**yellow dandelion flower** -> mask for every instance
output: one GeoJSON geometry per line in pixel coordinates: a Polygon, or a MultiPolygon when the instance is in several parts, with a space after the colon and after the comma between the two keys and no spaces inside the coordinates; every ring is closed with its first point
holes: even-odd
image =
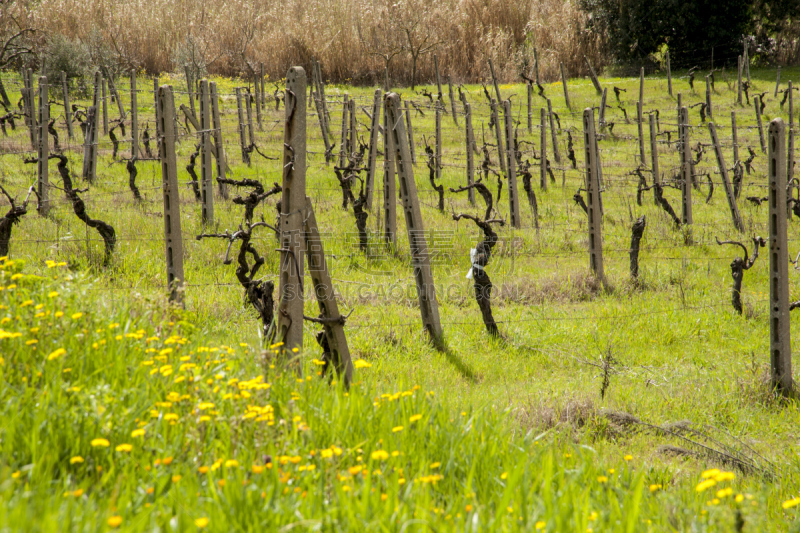
{"type": "Polygon", "coordinates": [[[713,479],[707,479],[698,484],[695,488],[696,492],[702,492],[711,487],[715,486],[718,483],[713,479]]]}
{"type": "Polygon", "coordinates": [[[110,443],[107,439],[103,438],[96,438],[91,441],[91,446],[94,447],[109,447],[110,443]]]}
{"type": "Polygon", "coordinates": [[[107,524],[112,528],[117,528],[121,525],[123,520],[121,516],[117,515],[111,517],[107,520],[107,524]]]}
{"type": "Polygon", "coordinates": [[[416,415],[412,415],[409,420],[411,424],[422,419],[422,415],[420,414],[414,414],[416,415]]]}
{"type": "Polygon", "coordinates": [[[654,493],[663,488],[661,484],[652,484],[648,486],[651,493],[654,493]]]}
{"type": "Polygon", "coordinates": [[[624,461],[628,462],[633,460],[633,456],[629,454],[627,455],[625,455],[623,459],[624,459],[624,461]]]}
{"type": "Polygon", "coordinates": [[[50,361],[54,360],[63,355],[66,354],[66,350],[63,348],[59,348],[47,355],[47,360],[50,361]]]}
{"type": "Polygon", "coordinates": [[[210,520],[206,517],[202,517],[194,520],[195,526],[201,529],[202,529],[208,526],[210,520]]]}
{"type": "Polygon", "coordinates": [[[70,459],[70,464],[77,464],[82,463],[84,462],[84,458],[80,456],[75,456],[71,458],[70,459]]]}
{"type": "Polygon", "coordinates": [[[537,521],[535,524],[535,529],[538,530],[544,529],[546,526],[546,522],[542,521],[537,521]]]}
{"type": "Polygon", "coordinates": [[[782,507],[783,509],[787,509],[795,507],[800,504],[800,497],[796,498],[794,498],[783,502],[782,507]]]}
{"type": "Polygon", "coordinates": [[[133,448],[132,445],[128,444],[121,444],[117,446],[116,445],[115,451],[120,452],[131,452],[133,448]]]}
{"type": "Polygon", "coordinates": [[[404,426],[397,426],[391,429],[393,433],[401,432],[404,428],[404,426]]]}
{"type": "Polygon", "coordinates": [[[239,464],[237,460],[231,459],[226,461],[225,460],[224,466],[227,468],[234,468],[239,466],[239,464]]]}
{"type": "Polygon", "coordinates": [[[73,320],[77,320],[81,318],[83,315],[83,313],[81,312],[76,312],[71,315],[71,317],[73,320]]]}
{"type": "Polygon", "coordinates": [[[134,438],[144,436],[145,432],[145,429],[136,429],[131,432],[131,437],[134,438]]]}
{"type": "Polygon", "coordinates": [[[354,368],[359,369],[369,368],[373,365],[362,359],[358,359],[353,362],[353,364],[354,368]]]}
{"type": "Polygon", "coordinates": [[[387,460],[389,457],[389,453],[384,450],[377,450],[372,452],[370,456],[372,460],[383,461],[387,460]]]}
{"type": "Polygon", "coordinates": [[[597,481],[600,483],[605,483],[608,481],[608,477],[603,475],[597,477],[597,481]]]}

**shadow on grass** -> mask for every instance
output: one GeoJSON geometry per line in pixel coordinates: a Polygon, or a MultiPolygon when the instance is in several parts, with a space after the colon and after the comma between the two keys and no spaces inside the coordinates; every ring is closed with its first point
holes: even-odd
{"type": "Polygon", "coordinates": [[[440,353],[444,354],[447,359],[459,373],[464,378],[476,384],[479,380],[478,376],[472,368],[450,347],[445,339],[440,339],[434,344],[440,353]]]}

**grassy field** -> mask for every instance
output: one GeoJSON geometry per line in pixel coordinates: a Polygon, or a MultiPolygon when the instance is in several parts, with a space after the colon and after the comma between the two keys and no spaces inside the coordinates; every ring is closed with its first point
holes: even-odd
{"type": "MultiPolygon", "coordinates": [[[[732,166],[730,110],[736,110],[741,160],[754,150],[753,173],[746,175],[739,205],[747,230],[741,236],[733,228],[712,150],[707,147],[696,171],[710,174],[716,191],[706,204],[707,184],[694,193],[693,245],[653,201],[651,190],[637,206],[636,124],[615,106],[605,112],[614,130],[600,132],[604,181],[604,243],[607,283],[604,290],[588,272],[586,217],[572,199],[583,180],[582,108],[600,103],[588,79],[569,82],[573,113],[566,108],[560,83],[543,87],[562,123],[558,136],[562,162],[552,161],[556,181],[541,191],[537,165],[531,167],[539,209],[538,232],[523,193],[523,229],[499,228],[500,240],[487,269],[499,292],[492,305],[502,336],[494,339],[486,333],[466,275],[479,233],[472,223],[452,221],[452,211],[483,214],[482,202],[470,207],[465,194],[446,193],[444,214],[428,181],[422,138],[433,135],[433,111],[422,96],[398,90],[421,106],[425,116],[413,116],[418,163],[415,172],[426,230],[441,252],[433,268],[447,350],[435,351],[422,334],[404,222],[398,217],[398,249],[389,251],[373,233],[368,257],[358,250],[354,215],[341,209],[341,193],[331,165],[326,167],[316,117],[309,113],[309,189],[344,313],[354,310],[345,329],[357,371],[350,391],[317,378],[315,328],[307,324],[301,374],[287,371],[262,350],[258,321],[246,306],[232,266],[224,266],[225,242],[193,239],[205,230],[184,169],[196,138],[185,131],[178,149],[187,288],[185,311],[166,306],[159,162],[139,162],[138,184],[146,200],[133,201],[124,164],[112,161],[110,141],[103,139],[97,182],[83,195],[89,215],[115,225],[119,242],[111,266],[102,267],[102,241],[75,216],[60,190],[50,218],[28,213],[14,229],[0,284],[0,339],[3,421],[0,425],[0,523],[4,528],[44,531],[70,529],[249,530],[300,530],[797,531],[795,497],[800,496],[796,403],[776,400],[768,389],[768,262],[762,256],[744,276],[745,315],[735,314],[730,303],[730,262],[740,250],[716,245],[714,238],[743,240],[766,235],[767,210],[744,199],[766,196],[766,155],[761,153],[753,107],[738,107],[724,73],[717,73],[713,110],[728,167],[732,166]],[[629,280],[630,225],[642,213],[647,216],[638,284],[629,280]],[[567,130],[574,136],[577,170],[566,159],[567,130]]],[[[233,80],[219,79],[225,144],[234,177],[281,183],[280,163],[254,156],[252,168],[240,163],[233,80]]],[[[667,182],[677,169],[675,100],[667,95],[665,78],[647,78],[643,109],[658,110],[661,131],[671,131],[671,144],[659,136],[660,167],[667,182]]],[[[22,163],[30,144],[20,126],[0,143],[2,187],[20,198],[35,180],[35,165],[22,163]]],[[[458,129],[450,116],[443,117],[444,187],[465,185],[464,116],[458,129]]],[[[522,122],[518,135],[539,149],[539,97],[534,97],[534,129],[528,134],[525,86],[501,86],[522,122]]],[[[281,154],[283,110],[269,104],[256,143],[269,157],[281,154]]],[[[488,108],[480,86],[465,87],[478,140],[490,142],[488,108]]],[[[774,96],[774,71],[753,71],[753,94],[767,91],[764,121],[787,114],[774,96]]],[[[369,107],[374,89],[327,86],[337,146],[342,95],[347,92],[369,107]]],[[[639,79],[602,78],[614,106],[613,86],[626,89],[621,104],[634,120],[639,79]]],[[[262,273],[275,281],[279,262],[274,235],[264,228],[254,243],[267,260],[262,273]]],[[[234,230],[242,220],[242,208],[217,197],[215,230],[234,230]]],[[[689,106],[705,99],[700,75],[692,92],[686,77],[674,77],[675,90],[689,106]]],[[[80,130],[67,150],[73,175],[81,174],[80,130]]],[[[709,143],[709,134],[693,107],[691,143],[709,143]]],[[[139,95],[141,121],[153,120],[150,90],[139,95]]],[[[796,217],[789,224],[789,256],[799,252],[796,217]]],[[[269,222],[275,220],[274,196],[255,212],[269,222]]],[[[666,196],[680,214],[679,192],[668,187],[666,196]]],[[[173,84],[186,104],[182,81],[165,77],[160,82],[173,84]]],[[[507,184],[497,214],[508,219],[507,184]]],[[[800,69],[784,69],[781,80],[800,79],[800,69]]],[[[535,163],[531,145],[525,145],[523,158],[535,163]]],[[[305,314],[317,315],[316,302],[309,300],[305,314]]],[[[372,212],[367,222],[374,234],[378,225],[372,212]]],[[[800,293],[792,276],[791,295],[800,293]]]]}

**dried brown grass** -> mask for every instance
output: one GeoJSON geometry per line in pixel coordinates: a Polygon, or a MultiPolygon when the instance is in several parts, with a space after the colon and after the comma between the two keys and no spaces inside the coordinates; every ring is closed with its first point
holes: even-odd
{"type": "MultiPolygon", "coordinates": [[[[502,81],[518,81],[520,70],[532,71],[534,44],[538,48],[542,81],[554,81],[560,77],[559,62],[563,62],[570,76],[585,75],[584,53],[599,68],[607,61],[598,38],[586,30],[586,17],[575,1],[547,0],[404,0],[394,5],[384,0],[290,0],[278,3],[272,0],[162,0],[158,2],[138,0],[27,0],[28,17],[44,36],[60,34],[87,42],[93,29],[126,67],[138,67],[149,73],[181,71],[182,65],[176,64],[176,50],[191,43],[211,74],[238,75],[249,73],[247,62],[254,66],[261,62],[272,79],[281,79],[291,65],[309,66],[313,56],[322,62],[326,79],[359,83],[375,83],[383,79],[384,60],[370,53],[358,36],[383,35],[391,25],[385,14],[398,6],[405,15],[424,13],[421,28],[440,42],[435,51],[439,58],[440,72],[458,82],[485,80],[489,76],[487,59],[492,59],[502,81]]],[[[394,84],[411,82],[411,58],[404,52],[393,59],[390,74],[394,84]]],[[[418,80],[429,81],[434,78],[432,53],[420,57],[418,80]]]]}

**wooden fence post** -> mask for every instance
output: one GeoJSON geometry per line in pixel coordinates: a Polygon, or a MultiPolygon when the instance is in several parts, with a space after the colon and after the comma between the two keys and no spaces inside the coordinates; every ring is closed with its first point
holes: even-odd
{"type": "Polygon", "coordinates": [[[561,61],[560,66],[562,83],[565,100],[567,108],[571,111],[571,106],[568,92],[567,81],[563,64],[561,61]]]}
{"type": "Polygon", "coordinates": [[[345,93],[342,108],[341,136],[340,143],[339,163],[339,167],[345,167],[350,153],[348,142],[348,127],[349,123],[348,119],[349,105],[349,100],[348,93],[345,93]]]}
{"type": "Polygon", "coordinates": [[[640,76],[639,93],[639,97],[638,101],[643,104],[644,88],[644,67],[640,67],[640,76]]]}
{"type": "Polygon", "coordinates": [[[720,170],[720,174],[731,213],[734,226],[739,232],[744,232],[744,226],[741,219],[733,189],[728,174],[728,170],[725,164],[722,148],[720,144],[715,126],[713,122],[708,122],[709,131],[716,155],[717,162],[720,170]]]}
{"type": "Polygon", "coordinates": [[[349,145],[350,153],[354,153],[358,151],[358,147],[359,143],[357,135],[356,99],[352,98],[349,102],[349,145]]]}
{"type": "Polygon", "coordinates": [[[669,52],[667,49],[666,54],[666,62],[667,76],[668,88],[668,92],[671,98],[673,96],[672,85],[671,73],[669,52]]]}
{"type": "Polygon", "coordinates": [[[689,123],[688,110],[685,106],[680,108],[680,116],[679,127],[682,131],[680,138],[681,167],[682,177],[681,181],[682,197],[682,224],[687,225],[693,224],[692,205],[691,192],[692,194],[692,163],[689,136],[689,123]]]}
{"type": "Polygon", "coordinates": [[[595,72],[593,68],[589,62],[587,57],[584,54],[584,59],[589,70],[591,80],[597,92],[597,94],[601,94],[603,92],[600,84],[595,72]]]}
{"type": "Polygon", "coordinates": [[[645,152],[645,146],[643,132],[643,115],[642,102],[640,99],[637,103],[637,121],[638,135],[639,153],[640,165],[645,166],[646,157],[645,152]]]}
{"type": "Polygon", "coordinates": [[[38,147],[38,137],[37,112],[34,108],[35,104],[35,90],[33,86],[32,69],[23,70],[24,83],[23,106],[24,104],[25,121],[29,131],[29,135],[32,149],[37,151],[38,147]]]}
{"type": "Polygon", "coordinates": [[[262,61],[259,64],[260,69],[260,73],[258,90],[260,90],[261,96],[261,103],[262,109],[266,109],[266,98],[265,83],[264,66],[262,61]]]}
{"type": "Polygon", "coordinates": [[[441,117],[443,105],[440,103],[435,104],[435,175],[438,180],[441,180],[442,166],[442,150],[441,127],[441,117]]]}
{"type": "Polygon", "coordinates": [[[777,97],[778,92],[780,83],[781,66],[777,66],[777,71],[776,84],[774,92],[774,97],[777,97]]]}
{"type": "MultiPolygon", "coordinates": [[[[472,126],[471,107],[469,103],[465,103],[464,106],[465,115],[466,141],[466,146],[467,182],[468,186],[474,185],[474,156],[472,147],[474,142],[474,134],[472,126]]],[[[475,195],[474,188],[470,188],[468,191],[468,199],[470,204],[474,206],[475,204],[475,195]]]]}
{"type": "MultiPolygon", "coordinates": [[[[217,87],[215,82],[209,82],[209,94],[210,98],[214,144],[211,150],[212,154],[216,157],[216,170],[217,178],[224,178],[227,171],[227,155],[224,148],[222,134],[221,121],[219,112],[217,87]]],[[[218,182],[219,192],[223,199],[228,199],[228,191],[226,183],[218,182]]]]}
{"type": "MultiPolygon", "coordinates": [[[[557,138],[557,131],[556,131],[554,115],[552,109],[551,101],[548,97],[547,102],[547,109],[549,120],[549,126],[551,134],[551,141],[553,148],[553,155],[555,163],[560,163],[561,161],[557,138]]],[[[513,144],[512,147],[513,150],[513,144]]]]}
{"type": "Polygon", "coordinates": [[[597,158],[596,136],[594,118],[594,112],[592,108],[586,108],[583,113],[584,138],[586,169],[584,186],[587,192],[588,225],[589,233],[589,251],[590,267],[597,279],[604,283],[604,271],[602,241],[602,217],[600,203],[600,187],[597,169],[599,165],[597,158]]]}
{"type": "Polygon", "coordinates": [[[202,218],[203,224],[213,225],[214,221],[214,192],[212,179],[213,175],[211,147],[212,115],[210,108],[209,87],[208,80],[204,79],[200,81],[200,97],[201,155],[201,185],[202,207],[202,218]]]}
{"type": "Polygon", "coordinates": [[[244,120],[244,114],[241,88],[237,87],[236,86],[235,91],[237,102],[237,107],[240,145],[243,163],[250,165],[250,157],[246,139],[246,128],[244,120]]]}
{"type": "Polygon", "coordinates": [[[126,118],[126,114],[124,110],[124,106],[117,89],[113,78],[109,76],[107,79],[108,86],[111,96],[116,100],[118,111],[119,111],[120,119],[124,120],[126,118]]]}
{"type": "MultiPolygon", "coordinates": [[[[438,65],[438,58],[436,54],[434,54],[434,62],[436,79],[438,96],[438,102],[443,106],[444,106],[442,90],[440,77],[438,65]]],[[[388,92],[388,87],[387,90],[388,92]]]]}
{"type": "Polygon", "coordinates": [[[69,139],[74,139],[74,134],[72,120],[72,112],[69,95],[69,88],[66,73],[62,70],[61,75],[62,88],[65,113],[65,119],[67,126],[67,130],[69,139]]]}
{"type": "Polygon", "coordinates": [[[154,108],[155,112],[154,112],[156,124],[156,128],[157,130],[160,123],[160,113],[159,96],[159,92],[158,77],[153,76],[153,88],[154,108]]]}
{"type": "Polygon", "coordinates": [[[439,349],[443,349],[442,329],[439,317],[438,305],[433,277],[430,264],[430,255],[424,233],[424,228],[417,195],[416,187],[402,114],[402,109],[399,95],[391,93],[386,96],[385,101],[389,116],[389,124],[386,130],[388,136],[392,136],[394,151],[392,155],[396,159],[402,201],[411,253],[423,326],[435,346],[439,349]]]}
{"type": "Polygon", "coordinates": [[[304,293],[303,288],[305,240],[303,236],[304,223],[308,204],[306,198],[306,97],[307,83],[305,71],[302,67],[291,67],[288,72],[286,80],[284,143],[283,160],[283,177],[280,222],[281,247],[280,274],[280,298],[278,306],[277,321],[278,340],[284,342],[284,350],[303,349],[303,323],[304,293]]]}
{"type": "Polygon", "coordinates": [[[790,332],[789,266],[786,209],[786,163],[785,126],[781,117],[770,121],[769,132],[769,162],[768,166],[769,182],[769,237],[770,259],[770,337],[771,386],[784,395],[791,394],[793,386],[792,374],[790,332]]]}
{"type": "Polygon", "coordinates": [[[750,67],[749,50],[749,46],[746,41],[744,44],[744,55],[743,59],[744,63],[744,68],[747,78],[748,84],[751,84],[750,67]]]}
{"type": "Polygon", "coordinates": [[[459,127],[458,119],[457,118],[456,101],[454,97],[454,94],[451,81],[450,76],[448,76],[448,86],[449,96],[451,107],[452,117],[457,128],[459,127]]]}
{"type": "Polygon", "coordinates": [[[538,53],[537,49],[535,46],[533,50],[534,58],[534,77],[536,84],[540,84],[539,70],[538,53]]]}
{"type": "Polygon", "coordinates": [[[324,111],[326,128],[327,127],[330,135],[332,133],[330,113],[328,109],[326,96],[325,91],[325,84],[322,76],[321,67],[321,63],[317,61],[318,83],[318,90],[321,98],[323,110],[324,111]]]}
{"type": "Polygon", "coordinates": [[[175,107],[172,87],[166,85],[159,88],[158,93],[158,111],[157,133],[159,144],[159,156],[161,160],[164,220],[164,234],[167,275],[167,285],[170,292],[169,300],[183,307],[183,286],[184,280],[183,257],[184,259],[181,226],[179,189],[177,174],[177,164],[175,150],[175,136],[174,127],[175,107]]]}
{"type": "Polygon", "coordinates": [[[395,176],[396,164],[395,158],[396,151],[394,147],[394,136],[390,130],[394,126],[390,118],[386,98],[384,97],[383,113],[384,145],[383,188],[383,196],[384,238],[386,242],[391,244],[392,249],[396,249],[397,241],[396,216],[397,192],[395,176]]]}
{"type": "Polygon", "coordinates": [[[375,175],[377,163],[377,155],[378,133],[380,118],[381,102],[382,90],[376,89],[374,95],[370,132],[368,162],[366,181],[366,208],[371,212],[375,185],[375,175]]]}
{"type": "Polygon", "coordinates": [[[505,149],[505,145],[503,141],[502,128],[500,124],[500,120],[498,110],[498,101],[492,99],[491,104],[492,121],[494,125],[497,143],[498,157],[498,163],[503,173],[507,174],[506,158],[505,149]]]}
{"type": "Polygon", "coordinates": [[[710,78],[707,74],[706,79],[706,113],[709,120],[713,120],[713,114],[712,101],[710,81],[710,78]]]}
{"type": "Polygon", "coordinates": [[[764,132],[760,109],[760,99],[758,95],[755,95],[753,101],[754,99],[754,104],[757,122],[759,132],[759,136],[762,153],[767,153],[767,149],[766,145],[764,132]]]}
{"type": "Polygon", "coordinates": [[[548,187],[547,160],[547,139],[546,114],[544,108],[540,108],[540,186],[543,191],[546,191],[548,187]]]}
{"type": "Polygon", "coordinates": [[[38,137],[37,170],[37,192],[39,196],[39,215],[46,216],[49,212],[50,207],[49,190],[49,135],[48,131],[49,115],[48,86],[46,77],[43,76],[39,78],[38,137]]]}
{"type": "Polygon", "coordinates": [[[109,127],[108,104],[107,97],[108,99],[107,82],[104,76],[101,80],[101,87],[102,95],[101,99],[102,103],[103,135],[108,135],[109,127]]]}
{"type": "Polygon", "coordinates": [[[498,103],[502,103],[502,99],[494,69],[492,60],[488,58],[488,62],[493,83],[498,103]]]}
{"type": "Polygon", "coordinates": [[[413,131],[412,118],[408,100],[405,100],[405,114],[407,129],[409,146],[413,165],[416,165],[417,161],[415,153],[415,140],[413,131]]]}
{"type": "Polygon", "coordinates": [[[136,75],[135,70],[130,70],[130,96],[131,102],[130,106],[131,110],[130,116],[131,126],[131,159],[138,159],[139,155],[138,134],[138,95],[136,75]]]}
{"type": "Polygon", "coordinates": [[[506,141],[508,192],[509,199],[510,219],[511,226],[515,228],[521,228],[521,219],[519,205],[519,194],[517,185],[516,164],[514,141],[515,135],[513,118],[510,99],[503,102],[506,128],[506,141]]]}
{"type": "MultiPolygon", "coordinates": [[[[661,183],[660,176],[658,154],[657,135],[657,131],[655,117],[654,113],[649,113],[649,126],[651,150],[651,168],[654,186],[661,183]]],[[[659,205],[658,198],[657,188],[653,187],[655,205],[659,205]]]]}
{"type": "Polygon", "coordinates": [[[324,145],[325,147],[325,161],[327,165],[332,157],[331,153],[332,149],[324,110],[322,103],[322,96],[319,87],[319,82],[317,70],[318,66],[315,61],[312,68],[312,86],[316,87],[314,94],[314,101],[324,145]]]}

